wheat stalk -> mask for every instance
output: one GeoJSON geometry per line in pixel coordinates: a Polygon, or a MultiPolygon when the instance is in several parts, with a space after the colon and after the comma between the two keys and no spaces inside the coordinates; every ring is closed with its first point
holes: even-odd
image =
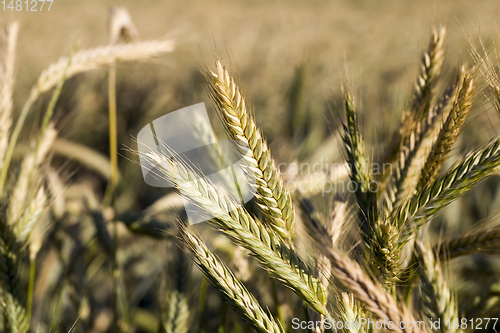
{"type": "Polygon", "coordinates": [[[343,293],[338,297],[337,301],[339,305],[339,309],[341,312],[341,316],[344,323],[352,323],[349,328],[346,329],[347,332],[352,333],[358,333],[365,332],[364,328],[360,325],[356,325],[355,323],[359,323],[361,319],[363,314],[362,310],[359,306],[351,293],[343,293]]]}
{"type": "Polygon", "coordinates": [[[415,245],[417,260],[419,264],[420,290],[422,302],[422,306],[423,314],[429,326],[432,327],[431,321],[435,321],[440,320],[441,324],[439,330],[437,327],[433,329],[433,332],[457,332],[455,325],[445,323],[454,323],[458,318],[458,310],[453,296],[447,284],[442,272],[440,263],[434,258],[434,253],[428,243],[426,244],[421,240],[417,240],[415,245]]]}
{"type": "Polygon", "coordinates": [[[121,39],[127,42],[131,42],[138,39],[139,34],[127,10],[123,7],[113,7],[110,11],[108,17],[108,34],[110,38],[110,44],[115,44],[121,39]]]}
{"type": "Polygon", "coordinates": [[[397,246],[395,242],[398,231],[389,224],[382,221],[377,208],[377,195],[376,190],[371,187],[375,184],[366,164],[363,141],[358,128],[357,114],[352,95],[347,89],[344,89],[344,108],[346,113],[347,123],[344,127],[344,141],[348,163],[350,167],[350,174],[351,180],[357,184],[356,193],[357,204],[360,210],[359,215],[362,238],[366,247],[368,256],[373,266],[381,272],[381,280],[384,284],[387,282],[394,282],[397,275],[399,257],[396,250],[397,246]]]}
{"type": "MultiPolygon", "coordinates": [[[[433,29],[431,39],[427,50],[423,55],[421,65],[421,71],[417,79],[412,103],[409,110],[404,113],[399,127],[388,146],[386,152],[383,162],[394,164],[397,160],[403,148],[408,145],[410,137],[416,127],[424,118],[430,107],[433,97],[437,79],[440,74],[444,59],[444,42],[446,34],[446,29],[442,26],[438,30],[433,29]]],[[[379,179],[383,186],[390,175],[384,172],[379,179]]]]}
{"type": "Polygon", "coordinates": [[[216,73],[210,72],[210,94],[226,124],[227,128],[233,139],[237,141],[242,149],[244,159],[247,164],[252,183],[256,181],[256,198],[260,201],[260,206],[270,222],[271,227],[287,242],[291,245],[295,236],[294,209],[290,193],[286,189],[279,171],[276,167],[266,143],[248,110],[239,88],[227,70],[217,60],[216,65],[216,73]]]}
{"type": "Polygon", "coordinates": [[[206,246],[201,239],[197,238],[186,230],[181,233],[184,241],[195,257],[196,263],[211,283],[222,295],[225,302],[242,320],[251,325],[256,331],[264,333],[284,332],[283,328],[270,316],[266,314],[254,297],[234,275],[226,265],[219,260],[206,246]]]}
{"type": "Polygon", "coordinates": [[[316,311],[322,314],[326,314],[325,301],[325,292],[318,280],[309,272],[309,268],[299,257],[297,253],[271,231],[267,230],[261,223],[255,221],[253,217],[241,206],[204,179],[195,174],[181,163],[169,159],[151,150],[144,157],[154,165],[159,165],[165,177],[173,183],[186,198],[199,206],[212,216],[215,217],[212,221],[218,225],[223,231],[234,239],[239,244],[250,251],[254,256],[258,258],[269,271],[289,287],[316,311]]]}

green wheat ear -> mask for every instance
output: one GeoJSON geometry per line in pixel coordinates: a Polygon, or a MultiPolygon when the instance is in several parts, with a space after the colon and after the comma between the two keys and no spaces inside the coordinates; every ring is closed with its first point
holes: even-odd
{"type": "Polygon", "coordinates": [[[255,298],[234,275],[226,265],[209,250],[202,240],[191,234],[187,229],[183,229],[182,236],[184,242],[194,256],[195,262],[205,275],[209,281],[216,289],[221,294],[224,301],[243,321],[251,325],[257,332],[266,333],[283,333],[284,329],[268,314],[263,310],[258,302],[255,298]]]}
{"type": "Polygon", "coordinates": [[[500,163],[500,139],[496,139],[483,148],[478,149],[470,153],[449,170],[440,177],[429,183],[420,191],[397,209],[392,216],[391,220],[400,228],[404,228],[402,236],[402,241],[406,240],[443,208],[468,191],[478,183],[498,170],[500,163]]]}
{"type": "Polygon", "coordinates": [[[422,312],[430,328],[430,321],[441,320],[441,329],[437,332],[447,332],[452,333],[458,331],[455,325],[442,325],[447,322],[454,323],[458,316],[458,311],[456,303],[451,291],[448,286],[439,261],[432,250],[428,239],[428,235],[424,233],[424,240],[416,240],[416,255],[419,266],[418,272],[420,279],[420,289],[422,305],[422,312]]]}
{"type": "MultiPolygon", "coordinates": [[[[444,43],[446,35],[446,30],[443,25],[438,29],[433,29],[431,37],[427,51],[423,54],[421,64],[421,70],[417,78],[412,101],[408,110],[403,113],[401,122],[386,150],[385,155],[382,160],[382,165],[388,163],[394,165],[400,158],[401,153],[411,144],[411,136],[415,133],[417,128],[425,119],[428,113],[431,108],[431,104],[434,97],[436,85],[444,62],[444,43]]],[[[391,174],[386,171],[379,178],[381,190],[385,188],[387,182],[390,178],[391,174]]]]}
{"type": "Polygon", "coordinates": [[[459,84],[459,91],[452,108],[427,159],[422,171],[419,182],[417,186],[417,190],[421,189],[432,179],[436,176],[445,160],[446,160],[459,134],[467,116],[471,109],[472,103],[472,99],[476,85],[471,70],[467,71],[463,66],[459,84]]]}

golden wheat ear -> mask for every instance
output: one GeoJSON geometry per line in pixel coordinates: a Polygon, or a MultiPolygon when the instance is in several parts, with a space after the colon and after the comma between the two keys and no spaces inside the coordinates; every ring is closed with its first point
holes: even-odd
{"type": "Polygon", "coordinates": [[[242,146],[245,161],[248,165],[248,173],[257,186],[256,197],[263,212],[266,216],[269,224],[278,235],[292,247],[295,236],[295,212],[291,196],[285,185],[281,175],[275,164],[267,145],[247,107],[241,92],[227,69],[217,60],[216,65],[216,72],[209,72],[207,75],[209,79],[209,93],[221,116],[232,139],[239,142],[242,146]]]}
{"type": "Polygon", "coordinates": [[[442,128],[421,172],[420,179],[416,188],[420,190],[431,180],[437,175],[448,156],[451,151],[452,147],[459,135],[466,118],[471,109],[473,96],[475,90],[476,84],[473,78],[472,70],[465,70],[465,67],[462,67],[458,94],[442,128]]]}
{"type": "MultiPolygon", "coordinates": [[[[414,142],[412,138],[417,128],[427,117],[430,111],[435,92],[436,85],[444,62],[444,44],[446,33],[446,27],[442,26],[437,29],[433,29],[431,37],[427,51],[423,53],[421,64],[421,69],[417,78],[412,100],[408,110],[403,112],[402,119],[398,128],[395,132],[392,139],[386,149],[385,154],[381,161],[382,165],[389,164],[393,165],[400,160],[402,151],[414,142]]],[[[383,172],[379,179],[381,189],[385,188],[386,183],[390,179],[391,173],[383,172]]]]}

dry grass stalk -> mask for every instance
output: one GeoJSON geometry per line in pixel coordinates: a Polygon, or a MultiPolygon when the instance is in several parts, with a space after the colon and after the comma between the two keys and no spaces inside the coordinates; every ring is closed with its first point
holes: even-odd
{"type": "Polygon", "coordinates": [[[394,207],[400,204],[407,196],[412,194],[416,188],[427,157],[437,139],[439,132],[440,119],[449,115],[450,101],[455,99],[457,92],[457,84],[450,84],[434,107],[430,108],[426,119],[416,126],[410,134],[408,144],[401,149],[400,156],[394,169],[391,181],[386,187],[382,197],[383,201],[382,206],[385,216],[388,216],[394,207]]]}
{"type": "Polygon", "coordinates": [[[289,287],[316,311],[322,314],[326,314],[325,301],[325,292],[318,280],[311,274],[310,270],[293,249],[272,231],[268,230],[262,223],[258,222],[241,206],[204,179],[200,177],[181,163],[170,159],[151,150],[144,158],[151,160],[152,164],[161,166],[164,176],[174,184],[186,198],[205,210],[211,216],[216,217],[211,221],[218,225],[227,235],[231,237],[239,244],[248,250],[276,277],[289,287]]]}
{"type": "MultiPolygon", "coordinates": [[[[325,227],[325,231],[330,240],[332,245],[337,245],[341,235],[344,230],[344,226],[346,222],[347,218],[346,213],[347,205],[347,201],[335,201],[328,220],[325,227]]],[[[326,290],[328,287],[328,283],[331,273],[331,268],[329,264],[328,260],[325,255],[320,254],[318,267],[317,268],[319,271],[319,278],[321,283],[326,290]]]]}
{"type": "MultiPolygon", "coordinates": [[[[340,237],[344,229],[344,225],[346,222],[346,214],[347,202],[345,201],[335,200],[329,217],[324,226],[317,221],[315,221],[311,218],[307,218],[308,226],[313,237],[318,233],[322,234],[329,238],[331,246],[337,245],[340,237]]],[[[331,276],[331,265],[329,259],[325,255],[320,252],[316,264],[316,270],[318,278],[325,291],[327,297],[330,278],[331,276]]],[[[320,321],[321,325],[315,328],[314,333],[324,332],[324,325],[325,316],[315,313],[309,308],[309,319],[315,321],[320,321]]]]}
{"type": "Polygon", "coordinates": [[[442,128],[430,154],[429,155],[423,168],[417,189],[421,189],[438,174],[442,165],[448,156],[459,134],[472,105],[472,99],[476,85],[470,70],[467,72],[463,66],[458,95],[450,112],[442,128]]]}
{"type": "Polygon", "coordinates": [[[212,98],[217,106],[222,117],[226,121],[227,128],[233,139],[239,141],[245,161],[248,165],[248,171],[252,180],[255,180],[257,188],[256,196],[264,213],[268,217],[271,227],[291,246],[295,235],[294,208],[290,194],[286,188],[279,171],[275,165],[265,141],[256,125],[254,120],[246,106],[245,101],[237,85],[226,69],[217,60],[216,65],[216,73],[210,72],[210,93],[212,98]]]}
{"type": "Polygon", "coordinates": [[[210,282],[221,294],[227,305],[244,321],[252,326],[257,332],[268,333],[278,332],[283,333],[284,329],[269,315],[263,310],[258,302],[222,261],[213,254],[208,249],[201,239],[197,238],[186,230],[184,230],[182,235],[185,243],[194,255],[196,264],[198,265],[210,282]]]}
{"type": "Polygon", "coordinates": [[[3,44],[0,59],[0,169],[2,169],[9,139],[9,132],[12,122],[12,108],[13,106],[12,97],[15,81],[15,61],[17,37],[19,28],[19,24],[15,22],[7,26],[4,31],[3,38],[3,44]]]}
{"type": "Polygon", "coordinates": [[[417,240],[415,244],[417,260],[419,264],[420,289],[422,305],[422,311],[427,323],[428,327],[432,327],[430,322],[439,320],[441,324],[439,329],[434,327],[433,332],[439,332],[443,333],[448,332],[456,332],[457,328],[452,324],[448,325],[445,323],[454,323],[458,318],[458,310],[453,296],[448,286],[439,261],[435,257],[434,253],[428,241],[426,245],[422,240],[417,240]]]}

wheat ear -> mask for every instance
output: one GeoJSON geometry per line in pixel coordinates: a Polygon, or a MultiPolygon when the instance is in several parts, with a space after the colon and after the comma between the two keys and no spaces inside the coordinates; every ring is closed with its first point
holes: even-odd
{"type": "Polygon", "coordinates": [[[271,227],[286,241],[291,245],[295,236],[294,211],[291,195],[285,187],[280,172],[276,167],[266,143],[248,110],[244,99],[238,87],[228,71],[217,60],[216,65],[216,73],[210,72],[210,94],[226,124],[229,132],[234,140],[241,146],[245,161],[248,165],[248,171],[252,180],[256,182],[257,189],[256,196],[264,213],[268,217],[271,227]]]}
{"type": "MultiPolygon", "coordinates": [[[[344,225],[346,222],[346,210],[347,202],[345,201],[335,200],[329,216],[324,226],[312,216],[312,214],[305,213],[310,210],[310,202],[306,199],[301,199],[300,204],[305,207],[301,211],[310,235],[317,240],[318,235],[323,235],[329,239],[328,246],[333,246],[337,244],[340,237],[344,229],[344,225]]],[[[316,264],[316,272],[319,280],[325,291],[325,297],[328,298],[327,294],[331,275],[331,265],[328,258],[320,251],[316,264]]],[[[320,321],[321,325],[316,326],[314,333],[324,332],[324,323],[325,317],[314,312],[309,308],[309,319],[316,322],[320,321]]],[[[321,244],[322,249],[323,244],[321,244]]]]}
{"type": "Polygon", "coordinates": [[[0,216],[0,297],[2,316],[4,321],[3,328],[6,332],[15,333],[24,333],[28,331],[29,327],[29,322],[27,319],[24,295],[21,285],[20,269],[21,255],[21,245],[17,240],[17,238],[12,229],[6,222],[3,216],[0,216]]]}
{"type": "Polygon", "coordinates": [[[226,265],[209,250],[202,240],[193,235],[185,229],[182,233],[184,242],[193,254],[195,258],[195,262],[205,275],[213,286],[219,291],[227,305],[244,321],[252,326],[257,332],[266,333],[284,333],[283,328],[269,315],[263,310],[258,302],[255,298],[234,275],[226,265]]]}
{"type": "Polygon", "coordinates": [[[19,27],[19,23],[15,22],[5,27],[3,38],[3,44],[0,59],[0,169],[2,169],[4,162],[4,157],[7,149],[9,138],[9,132],[12,122],[12,109],[13,105],[12,96],[15,80],[15,58],[17,38],[19,27]]]}
{"type": "Polygon", "coordinates": [[[347,159],[350,169],[350,174],[351,180],[357,184],[356,195],[357,202],[360,211],[359,215],[362,237],[372,264],[382,273],[380,277],[383,283],[389,282],[393,282],[397,275],[398,261],[399,259],[394,242],[396,238],[397,230],[390,225],[381,221],[377,207],[377,194],[375,189],[370,188],[375,184],[366,163],[363,140],[358,127],[357,113],[352,94],[346,89],[344,89],[344,107],[346,115],[347,123],[344,127],[344,141],[347,159]]]}
{"type": "Polygon", "coordinates": [[[299,257],[293,249],[272,231],[268,230],[262,223],[258,222],[241,206],[232,199],[218,190],[212,185],[179,162],[174,161],[153,151],[143,156],[154,165],[161,166],[161,170],[164,176],[173,183],[186,198],[205,210],[209,214],[215,217],[212,221],[240,245],[247,249],[276,277],[289,287],[316,311],[322,314],[326,314],[325,301],[325,293],[319,281],[310,273],[310,269],[299,257]]]}
{"type": "Polygon", "coordinates": [[[478,253],[487,253],[493,251],[498,251],[500,248],[500,227],[495,227],[485,230],[479,230],[465,233],[457,236],[445,242],[440,245],[440,260],[452,259],[460,256],[478,253]]]}
{"type": "Polygon", "coordinates": [[[344,126],[344,135],[343,139],[348,163],[350,170],[350,179],[357,184],[356,197],[358,205],[360,209],[361,228],[365,242],[369,245],[371,237],[377,221],[377,203],[376,192],[371,189],[372,183],[372,178],[368,169],[365,156],[364,145],[358,126],[357,113],[353,97],[348,89],[344,87],[344,106],[347,122],[344,126]]]}
{"type": "Polygon", "coordinates": [[[421,331],[418,327],[402,329],[398,327],[400,322],[415,322],[409,310],[402,304],[398,305],[391,295],[377,284],[372,281],[372,279],[365,274],[358,264],[352,261],[345,256],[330,247],[325,247],[327,256],[331,263],[333,276],[339,282],[357,299],[364,303],[365,309],[371,312],[380,319],[394,322],[394,332],[419,332],[421,331]]]}
{"type": "MultiPolygon", "coordinates": [[[[417,125],[424,119],[432,101],[437,79],[440,74],[444,59],[444,42],[446,34],[446,30],[443,26],[438,29],[433,29],[430,42],[427,50],[423,55],[421,65],[421,70],[417,79],[412,103],[409,110],[404,113],[399,128],[395,133],[386,151],[383,163],[389,163],[394,164],[397,160],[403,147],[407,145],[409,137],[417,125]]],[[[384,185],[391,173],[384,172],[380,178],[380,182],[384,185]]]]}
{"type": "Polygon", "coordinates": [[[412,194],[417,186],[425,160],[437,139],[439,132],[438,126],[442,117],[448,115],[451,101],[454,100],[457,93],[457,84],[455,83],[449,85],[440,98],[436,105],[429,109],[427,117],[417,126],[413,130],[409,135],[409,139],[405,146],[401,148],[400,155],[393,172],[391,181],[385,187],[382,199],[382,208],[385,216],[389,216],[394,207],[398,205],[410,194],[412,194]]]}
{"type": "Polygon", "coordinates": [[[21,233],[29,232],[31,226],[26,226],[19,222],[19,220],[25,209],[31,197],[30,195],[33,189],[36,188],[39,179],[38,175],[40,167],[48,153],[52,144],[57,136],[57,133],[52,122],[45,132],[43,137],[41,138],[39,147],[25,156],[21,164],[20,172],[16,183],[12,191],[9,196],[9,202],[7,219],[9,223],[18,225],[15,228],[21,233]]]}
{"type": "Polygon", "coordinates": [[[70,78],[75,75],[102,67],[116,62],[140,60],[149,58],[173,51],[175,46],[174,40],[165,40],[163,41],[149,41],[139,42],[122,45],[112,45],[80,51],[69,57],[62,57],[56,62],[52,64],[42,72],[37,82],[32,88],[29,96],[23,108],[10,138],[5,156],[4,165],[1,171],[0,178],[0,195],[3,195],[4,186],[7,177],[7,173],[17,140],[30,109],[39,96],[57,85],[63,77],[70,78]]]}
{"type": "Polygon", "coordinates": [[[478,149],[470,153],[453,167],[440,177],[431,182],[415,195],[397,209],[392,216],[391,221],[400,228],[405,228],[402,235],[402,242],[411,235],[420,227],[428,221],[441,209],[448,205],[458,197],[469,190],[475,185],[496,171],[500,164],[500,139],[496,139],[483,148],[478,149]]]}
{"type": "Polygon", "coordinates": [[[435,255],[427,241],[426,245],[420,238],[415,245],[417,260],[419,264],[420,289],[422,304],[422,311],[428,325],[431,327],[431,321],[441,320],[440,330],[437,327],[433,329],[433,332],[450,333],[458,331],[454,325],[447,325],[444,323],[454,323],[458,318],[458,310],[453,296],[447,284],[440,265],[439,261],[435,259],[435,255]]]}
{"type": "Polygon", "coordinates": [[[422,188],[432,179],[436,176],[451,150],[458,136],[472,105],[472,99],[475,89],[475,82],[473,79],[471,71],[466,71],[462,67],[462,78],[460,83],[460,87],[458,95],[450,112],[429,155],[423,168],[419,182],[417,186],[417,190],[422,188]]]}

